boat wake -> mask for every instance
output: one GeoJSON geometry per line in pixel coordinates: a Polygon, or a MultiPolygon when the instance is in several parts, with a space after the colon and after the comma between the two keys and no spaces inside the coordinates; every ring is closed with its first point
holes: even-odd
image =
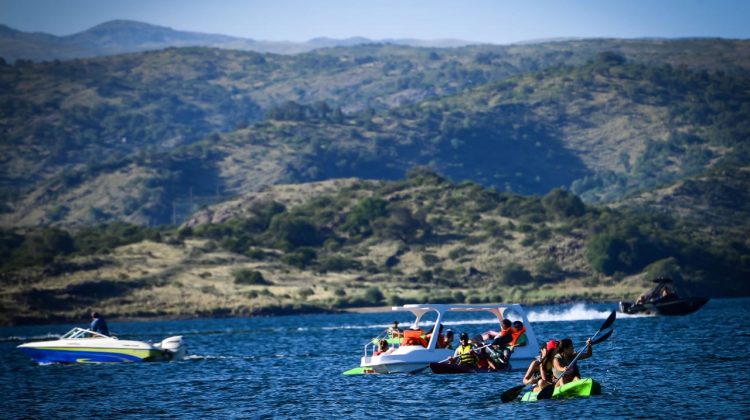
{"type": "Polygon", "coordinates": [[[606,319],[610,314],[612,310],[601,310],[594,308],[588,307],[584,304],[580,303],[568,308],[561,308],[560,310],[550,309],[541,311],[533,310],[529,310],[528,317],[531,322],[544,322],[567,321],[576,321],[589,320],[606,319]]]}

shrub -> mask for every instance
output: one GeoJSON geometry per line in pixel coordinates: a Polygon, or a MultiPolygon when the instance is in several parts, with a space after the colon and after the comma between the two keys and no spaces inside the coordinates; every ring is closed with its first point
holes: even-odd
{"type": "Polygon", "coordinates": [[[326,272],[331,271],[336,272],[340,272],[348,270],[358,270],[362,268],[362,264],[355,260],[337,256],[326,258],[319,262],[318,267],[319,272],[326,272]]]}
{"type": "Polygon", "coordinates": [[[533,278],[531,274],[519,264],[515,263],[509,263],[501,272],[501,278],[503,283],[507,285],[518,285],[527,284],[533,282],[533,278]]]}
{"type": "Polygon", "coordinates": [[[306,267],[314,261],[317,257],[315,250],[310,248],[301,248],[293,252],[285,254],[281,259],[285,263],[296,267],[302,269],[306,267]]]}
{"type": "Polygon", "coordinates": [[[362,299],[367,303],[375,305],[381,304],[385,298],[383,294],[378,287],[370,287],[365,290],[362,299]]]}
{"type": "Polygon", "coordinates": [[[238,269],[233,271],[234,281],[235,284],[250,285],[268,285],[273,284],[265,279],[261,272],[250,269],[238,269]]]}
{"type": "Polygon", "coordinates": [[[422,254],[421,258],[424,264],[429,267],[437,264],[440,262],[440,258],[433,254],[422,254]]]}

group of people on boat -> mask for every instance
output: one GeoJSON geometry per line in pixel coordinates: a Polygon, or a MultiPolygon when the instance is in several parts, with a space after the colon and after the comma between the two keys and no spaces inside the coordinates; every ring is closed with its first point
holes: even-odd
{"type": "MultiPolygon", "coordinates": [[[[565,338],[559,341],[555,340],[550,340],[545,344],[540,345],[539,354],[530,364],[523,379],[523,383],[527,385],[534,385],[533,392],[539,392],[544,388],[553,384],[558,387],[581,378],[577,365],[577,361],[573,366],[571,363],[578,355],[573,346],[573,341],[569,338],[565,338]]],[[[578,360],[586,359],[592,356],[592,348],[590,340],[587,340],[585,352],[581,354],[578,360]]]]}
{"type": "Polygon", "coordinates": [[[463,332],[460,337],[460,343],[449,362],[456,363],[480,370],[495,371],[509,370],[509,362],[514,349],[528,345],[528,340],[525,327],[521,321],[512,322],[508,319],[503,319],[501,323],[501,331],[488,331],[470,340],[468,333],[463,332]],[[487,344],[483,344],[488,340],[493,340],[487,344]]]}
{"type": "MultiPolygon", "coordinates": [[[[521,321],[512,322],[508,319],[502,319],[501,331],[488,331],[470,339],[468,332],[461,332],[458,345],[454,348],[454,333],[452,329],[444,329],[442,324],[437,327],[437,339],[436,348],[456,350],[449,362],[465,366],[469,368],[490,371],[500,371],[508,369],[511,355],[515,348],[528,345],[528,339],[525,333],[526,329],[521,321]],[[488,340],[492,341],[485,345],[488,340]]],[[[404,330],[399,329],[397,321],[388,329],[388,336],[392,339],[398,339],[401,345],[417,345],[427,348],[435,330],[435,326],[426,332],[419,328],[412,328],[404,330]]],[[[373,355],[387,354],[390,350],[389,339],[380,339],[373,355]]]]}

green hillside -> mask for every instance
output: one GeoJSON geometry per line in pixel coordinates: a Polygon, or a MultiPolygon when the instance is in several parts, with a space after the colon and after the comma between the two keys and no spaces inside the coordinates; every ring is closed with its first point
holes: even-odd
{"type": "MultiPolygon", "coordinates": [[[[38,136],[30,131],[45,129],[19,123],[24,113],[10,113],[4,183],[9,204],[0,220],[7,226],[53,223],[76,225],[118,219],[140,224],[178,223],[198,207],[268,185],[350,177],[397,180],[415,165],[429,166],[455,180],[469,179],[500,190],[540,195],[560,186],[571,190],[588,202],[650,203],[646,194],[637,200],[625,199],[653,190],[669,191],[669,185],[695,178],[707,179],[717,173],[742,171],[746,167],[750,85],[748,75],[641,64],[611,52],[599,54],[583,65],[556,67],[516,76],[497,74],[491,77],[503,80],[474,87],[463,85],[459,92],[386,109],[345,112],[337,105],[351,98],[333,95],[332,104],[320,101],[307,104],[288,100],[273,106],[244,94],[233,96],[215,84],[195,82],[194,89],[186,93],[188,83],[174,81],[175,103],[159,101],[157,106],[134,98],[140,91],[124,89],[112,97],[120,102],[132,101],[130,108],[137,116],[125,117],[113,108],[111,116],[98,119],[95,128],[61,131],[58,136],[38,136]],[[235,131],[237,118],[264,118],[256,123],[241,122],[235,131]],[[124,135],[130,126],[139,136],[124,135]]],[[[144,58],[213,57],[211,64],[229,56],[224,51],[195,49],[146,54],[144,58]]],[[[744,207],[723,205],[726,211],[741,213],[708,221],[720,225],[742,218],[744,207]]],[[[392,54],[428,53],[424,50],[373,46],[368,48],[392,54]]],[[[348,94],[383,95],[386,91],[371,87],[350,90],[348,94]]],[[[51,108],[51,115],[38,114],[39,124],[60,127],[51,108]]],[[[170,91],[170,80],[160,73],[152,88],[170,91]]],[[[359,66],[339,60],[342,73],[359,66]]],[[[188,74],[196,68],[185,64],[176,74],[188,74]]],[[[112,59],[136,62],[136,55],[112,59]]],[[[85,119],[63,125],[88,125],[85,119]]],[[[138,80],[146,79],[139,63],[138,80]]],[[[731,192],[719,190],[710,193],[719,196],[731,192]]],[[[245,58],[263,56],[231,53],[245,58]]],[[[299,58],[274,57],[291,62],[299,58]]],[[[692,189],[704,195],[706,188],[692,189]]],[[[433,85],[447,86],[444,79],[433,85]]]]}
{"type": "Polygon", "coordinates": [[[5,324],[76,319],[90,306],[106,308],[111,317],[242,315],[322,311],[419,301],[448,302],[614,300],[636,296],[647,289],[653,276],[668,275],[685,291],[717,297],[749,293],[750,245],[742,235],[705,236],[693,225],[668,216],[584,205],[575,195],[557,189],[542,197],[528,197],[484,188],[472,182],[455,184],[427,170],[413,170],[404,181],[333,180],[310,184],[282,185],[245,195],[199,212],[179,230],[141,228],[117,223],[68,232],[60,229],[37,229],[20,234],[4,231],[0,322],[5,324]]]}
{"type": "Polygon", "coordinates": [[[748,293],[750,209],[750,55],[747,41],[705,40],[591,40],[525,45],[424,49],[387,44],[326,49],[290,56],[198,48],[176,49],[75,61],[0,63],[0,274],[3,323],[72,319],[93,304],[108,304],[114,316],[182,316],[317,311],[415,300],[448,301],[522,300],[527,302],[596,299],[615,300],[642,292],[649,277],[668,274],[692,292],[721,297],[748,293]]]}

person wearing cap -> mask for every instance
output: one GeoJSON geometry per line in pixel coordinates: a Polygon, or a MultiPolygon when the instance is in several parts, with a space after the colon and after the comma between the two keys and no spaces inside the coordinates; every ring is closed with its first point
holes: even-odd
{"type": "Polygon", "coordinates": [[[552,370],[552,360],[555,354],[557,346],[557,341],[551,339],[549,342],[540,346],[539,353],[529,366],[523,380],[523,384],[534,384],[533,392],[539,392],[545,387],[549,385],[553,382],[552,370]]]}
{"type": "Polygon", "coordinates": [[[459,346],[456,349],[452,358],[451,357],[451,362],[457,358],[459,360],[459,364],[465,365],[469,365],[475,367],[477,366],[478,358],[474,350],[474,345],[470,342],[468,334],[466,332],[462,332],[460,336],[459,346]]]}

